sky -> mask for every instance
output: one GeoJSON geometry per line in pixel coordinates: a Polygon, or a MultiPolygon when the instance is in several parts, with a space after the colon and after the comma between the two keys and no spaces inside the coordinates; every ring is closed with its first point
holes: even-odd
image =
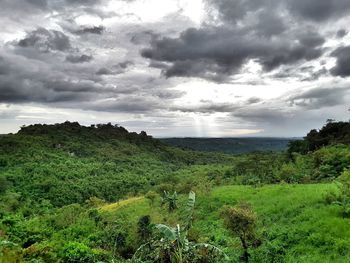
{"type": "Polygon", "coordinates": [[[156,137],[235,137],[239,136],[288,137],[304,136],[310,129],[319,128],[329,119],[348,121],[350,117],[350,31],[350,0],[342,0],[0,0],[0,134],[15,132],[23,125],[38,123],[57,123],[67,121],[77,121],[83,125],[111,122],[137,132],[143,130],[156,137]]]}

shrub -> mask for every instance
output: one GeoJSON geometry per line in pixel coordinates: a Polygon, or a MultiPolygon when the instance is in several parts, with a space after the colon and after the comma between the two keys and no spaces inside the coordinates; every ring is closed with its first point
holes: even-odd
{"type": "Polygon", "coordinates": [[[149,200],[151,206],[153,206],[155,201],[158,196],[158,194],[157,193],[153,191],[150,191],[146,193],[145,198],[149,200]]]}
{"type": "Polygon", "coordinates": [[[346,169],[338,179],[338,186],[340,190],[340,196],[339,196],[337,201],[333,202],[336,204],[340,205],[342,210],[342,213],[343,217],[350,217],[350,170],[348,169],[347,171],[346,169]]]}
{"type": "Polygon", "coordinates": [[[149,215],[145,215],[140,218],[137,225],[138,225],[138,227],[137,231],[139,239],[143,242],[148,240],[151,236],[152,234],[152,230],[151,219],[149,215]]]}
{"type": "Polygon", "coordinates": [[[228,230],[232,232],[236,236],[240,239],[243,250],[242,260],[248,263],[250,254],[248,253],[249,248],[258,246],[260,243],[256,236],[256,226],[257,218],[256,214],[252,210],[250,205],[246,203],[241,203],[234,207],[225,207],[222,213],[223,215],[225,224],[228,230]]]}
{"type": "Polygon", "coordinates": [[[82,262],[87,263],[91,263],[95,262],[95,255],[92,249],[87,246],[84,244],[77,242],[70,242],[63,246],[60,256],[63,262],[70,263],[82,262]]]}

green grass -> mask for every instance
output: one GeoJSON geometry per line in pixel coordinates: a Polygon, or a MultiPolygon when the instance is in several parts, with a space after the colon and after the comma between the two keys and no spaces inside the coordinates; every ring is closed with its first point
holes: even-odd
{"type": "MultiPolygon", "coordinates": [[[[343,219],[337,206],[325,204],[323,200],[326,193],[335,190],[335,186],[330,184],[292,185],[283,184],[279,185],[268,185],[257,188],[246,186],[225,186],[215,188],[210,194],[198,196],[197,200],[194,226],[191,233],[191,237],[217,245],[224,249],[234,263],[240,252],[239,241],[228,233],[224,227],[220,214],[223,205],[234,205],[241,201],[245,201],[251,203],[259,218],[259,235],[263,241],[263,245],[252,251],[252,262],[349,262],[350,256],[350,219],[343,219]]],[[[111,218],[122,218],[128,221],[131,229],[135,229],[138,218],[149,213],[154,223],[166,223],[172,225],[179,221],[181,217],[180,208],[178,212],[169,214],[165,208],[160,208],[158,203],[151,207],[146,200],[140,200],[121,207],[114,211],[110,209],[107,215],[111,218]]],[[[186,198],[182,196],[179,205],[184,204],[186,198]]]]}

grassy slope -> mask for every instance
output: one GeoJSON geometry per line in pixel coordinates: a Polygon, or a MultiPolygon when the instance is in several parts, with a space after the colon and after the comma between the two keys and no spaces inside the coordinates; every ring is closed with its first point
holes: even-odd
{"type": "MultiPolygon", "coordinates": [[[[220,211],[223,205],[232,205],[242,200],[250,202],[259,216],[259,230],[264,242],[260,248],[251,252],[255,262],[349,262],[350,254],[350,220],[342,218],[337,206],[323,204],[323,196],[328,191],[334,189],[334,184],[315,184],[311,185],[270,185],[259,188],[255,188],[247,186],[227,186],[215,188],[210,195],[197,197],[196,217],[194,227],[191,236],[199,236],[201,241],[205,241],[216,244],[224,248],[231,259],[236,258],[239,253],[239,243],[237,239],[231,238],[223,226],[220,216],[220,211]],[[274,258],[271,258],[269,251],[274,251],[274,258]]],[[[147,214],[151,215],[153,222],[160,223],[167,219],[167,224],[174,224],[182,217],[176,213],[169,215],[165,208],[160,208],[158,203],[151,208],[146,199],[140,199],[118,208],[118,211],[111,209],[105,214],[112,220],[118,218],[129,221],[130,229],[136,229],[136,223],[139,217],[147,214]]],[[[184,202],[183,198],[180,202],[184,202]]]]}

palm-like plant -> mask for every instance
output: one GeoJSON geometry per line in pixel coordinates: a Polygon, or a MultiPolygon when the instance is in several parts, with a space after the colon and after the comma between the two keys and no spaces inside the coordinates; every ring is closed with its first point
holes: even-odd
{"type": "Polygon", "coordinates": [[[183,227],[178,224],[174,227],[161,224],[156,225],[157,235],[149,242],[141,246],[136,252],[132,260],[134,262],[143,262],[172,263],[186,263],[209,262],[218,262],[219,259],[227,256],[218,248],[212,245],[203,243],[197,243],[189,241],[188,236],[188,232],[192,226],[194,205],[195,205],[195,193],[190,191],[186,209],[185,223],[183,227]]]}

